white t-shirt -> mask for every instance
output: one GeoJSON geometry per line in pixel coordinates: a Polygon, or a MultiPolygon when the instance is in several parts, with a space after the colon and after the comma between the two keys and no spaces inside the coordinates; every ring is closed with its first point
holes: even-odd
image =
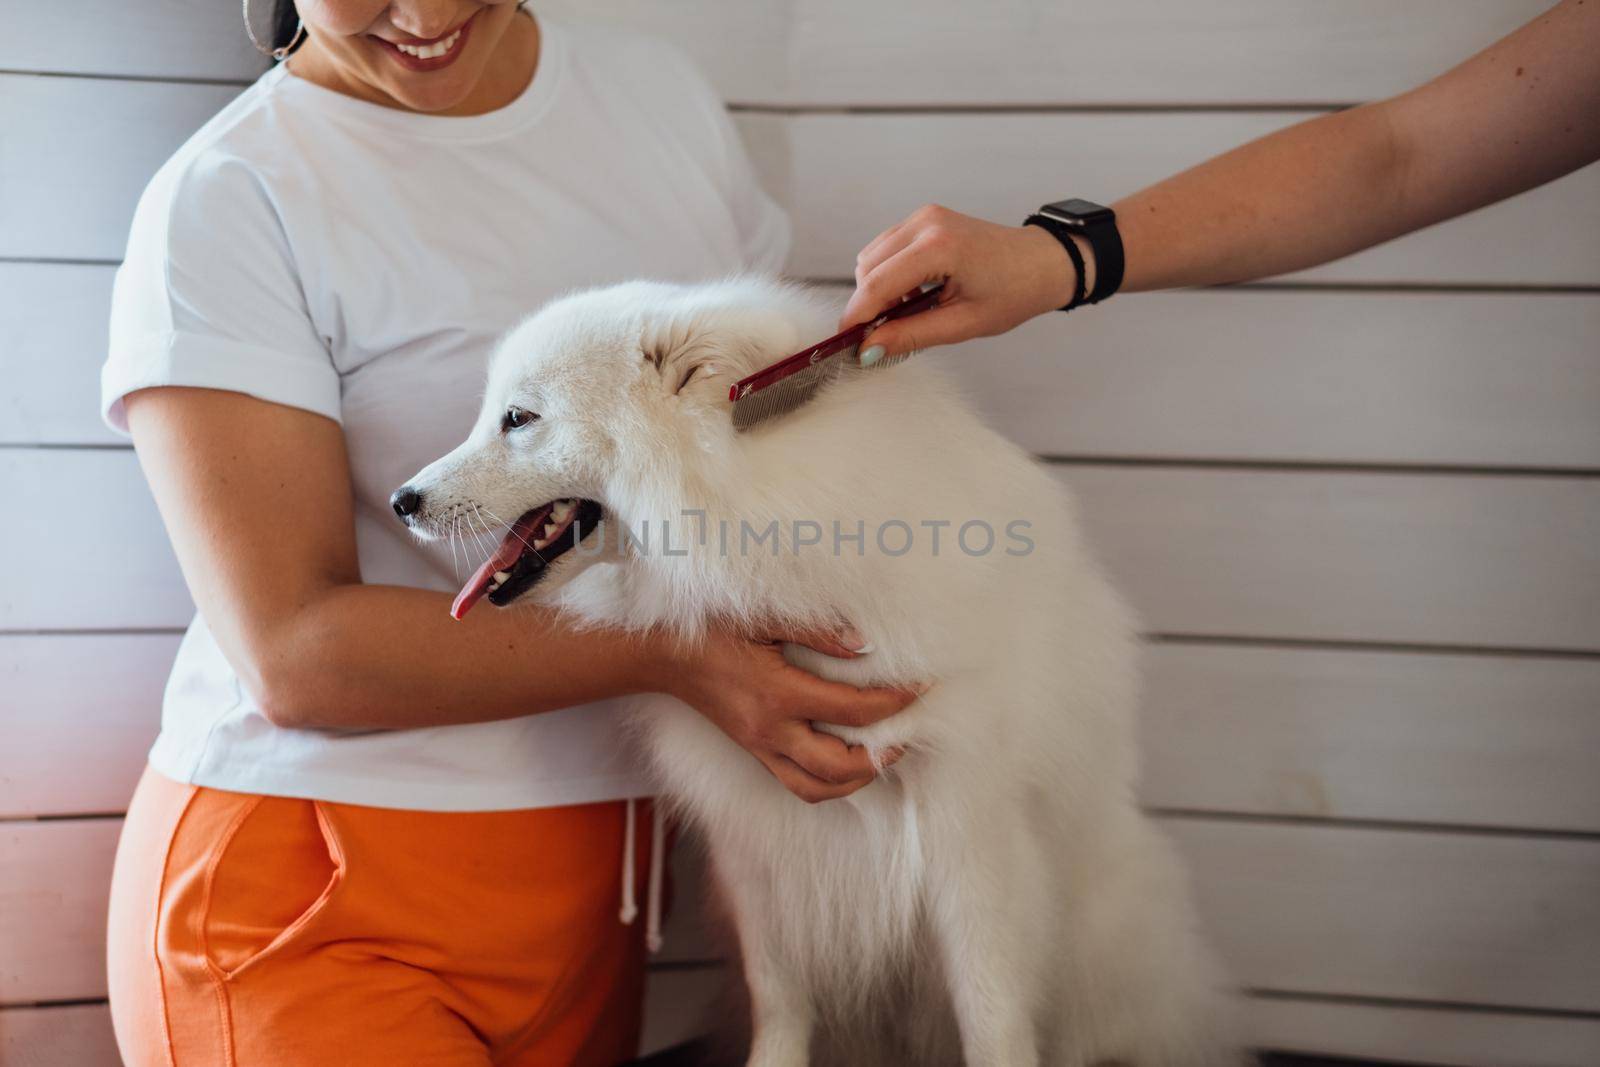
{"type": "MultiPolygon", "coordinates": [[[[348,442],[363,581],[454,591],[456,570],[448,547],[420,544],[396,521],[386,501],[405,479],[464,439],[478,407],[488,355],[497,336],[545,301],[573,288],[636,278],[699,280],[747,269],[778,271],[787,253],[790,225],[760,190],[722,102],[680,53],[656,41],[541,16],[542,54],[530,87],[503,109],[472,117],[433,116],[390,109],[326,90],[276,66],[203,127],[158,172],[141,198],[115,285],[101,403],[108,425],[126,432],[121,397],[144,386],[181,385],[234,390],[338,419],[348,442]]],[[[182,642],[166,693],[152,766],[176,780],[232,790],[425,810],[487,810],[554,806],[646,795],[651,792],[621,745],[615,706],[600,704],[499,722],[392,731],[294,731],[269,724],[197,615],[182,642]]]]}

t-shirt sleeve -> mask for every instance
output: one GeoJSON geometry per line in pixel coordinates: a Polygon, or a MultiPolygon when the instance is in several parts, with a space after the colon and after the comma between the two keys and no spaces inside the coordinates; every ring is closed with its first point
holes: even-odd
{"type": "Polygon", "coordinates": [[[214,149],[179,164],[171,162],[147,187],[136,210],[124,259],[114,278],[107,359],[101,373],[101,416],[114,431],[127,433],[123,399],[131,391],[154,386],[188,386],[230,390],[340,419],[340,382],[328,349],[313,324],[285,231],[267,190],[251,165],[214,149]]]}

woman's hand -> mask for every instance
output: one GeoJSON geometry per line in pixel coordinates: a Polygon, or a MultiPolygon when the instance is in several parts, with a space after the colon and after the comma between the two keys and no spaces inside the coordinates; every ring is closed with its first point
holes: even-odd
{"type": "MultiPolygon", "coordinates": [[[[863,345],[861,360],[868,365],[887,355],[1003,333],[1040,314],[1065,305],[1073,296],[1077,273],[1065,250],[1047,231],[1035,226],[1010,227],[981,220],[929,204],[878,236],[858,254],[855,272],[857,288],[841,319],[841,328],[872,319],[909,291],[926,282],[946,282],[939,307],[886,324],[871,333],[863,345]]],[[[1087,242],[1078,242],[1087,265],[1091,260],[1087,242]]]]}
{"type": "Polygon", "coordinates": [[[901,711],[919,696],[915,691],[880,688],[865,689],[821,678],[784,660],[780,647],[785,642],[804,645],[824,654],[845,659],[858,657],[862,643],[845,636],[822,633],[787,634],[761,641],[726,629],[715,629],[692,650],[675,650],[667,678],[667,691],[692,706],[754,756],[790,791],[809,804],[845,796],[868,784],[877,773],[866,750],[814,729],[812,721],[848,726],[866,726],[901,711]]]}

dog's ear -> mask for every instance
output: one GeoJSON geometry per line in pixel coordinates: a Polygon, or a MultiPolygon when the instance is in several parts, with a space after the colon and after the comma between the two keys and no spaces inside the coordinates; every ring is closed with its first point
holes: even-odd
{"type": "Polygon", "coordinates": [[[710,379],[722,377],[722,369],[713,357],[706,352],[697,357],[691,357],[678,360],[664,368],[664,378],[671,388],[672,395],[683,395],[692,384],[696,387],[695,392],[697,395],[710,379]],[[675,378],[677,384],[672,384],[675,378]]]}
{"type": "Polygon", "coordinates": [[[647,339],[642,346],[645,360],[655,368],[666,394],[703,403],[727,402],[729,384],[745,373],[741,368],[753,358],[737,342],[704,334],[687,333],[676,336],[659,336],[647,339]]]}

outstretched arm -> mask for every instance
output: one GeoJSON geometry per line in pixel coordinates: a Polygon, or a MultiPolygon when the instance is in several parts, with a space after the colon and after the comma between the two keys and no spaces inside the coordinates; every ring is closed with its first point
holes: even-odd
{"type": "Polygon", "coordinates": [[[1234,282],[1281,274],[1318,265],[1527,190],[1600,158],[1600,0],[1569,0],[1438,78],[1398,97],[1309,120],[1238,148],[1114,204],[1129,254],[1124,289],[1131,291],[1234,282]]]}
{"type": "MultiPolygon", "coordinates": [[[[1534,187],[1600,158],[1600,0],[1565,0],[1542,16],[1431,82],[1400,96],[1301,122],[1217,157],[1113,204],[1126,251],[1125,291],[1222,284],[1276,275],[1324,263],[1534,187]]],[[[928,206],[879,236],[857,257],[857,290],[843,318],[852,324],[870,317],[918,283],[948,278],[941,308],[878,329],[869,340],[892,353],[1005,332],[1031,317],[1065,304],[1074,290],[1073,267],[1056,240],[1035,227],[1002,226],[928,206]]],[[[1093,264],[1086,245],[1087,285],[1093,287],[1093,264]]]]}

